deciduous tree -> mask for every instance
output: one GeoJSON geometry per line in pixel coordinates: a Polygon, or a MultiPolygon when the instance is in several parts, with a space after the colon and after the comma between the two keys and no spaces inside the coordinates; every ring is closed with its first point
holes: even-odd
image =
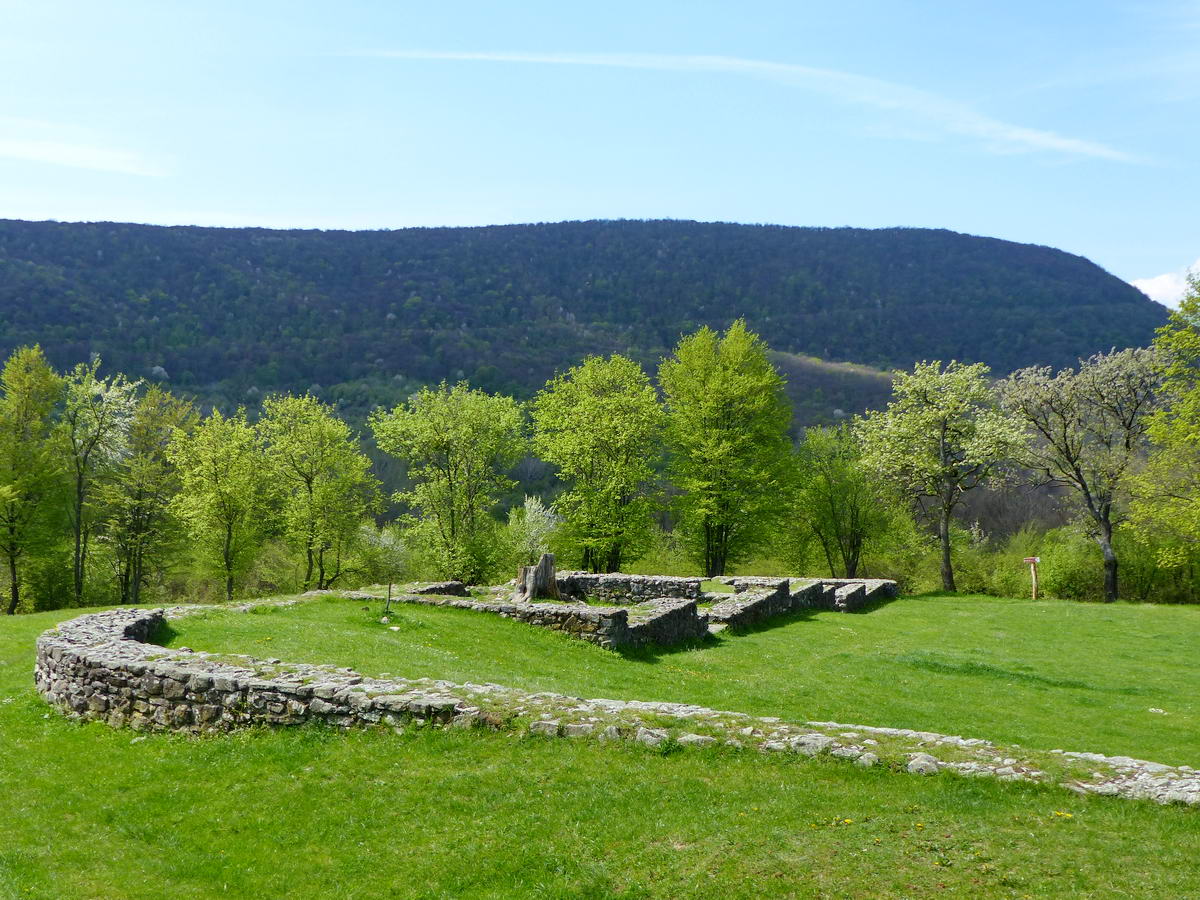
{"type": "Polygon", "coordinates": [[[1145,468],[1132,479],[1134,498],[1132,505],[1133,524],[1138,531],[1158,543],[1165,537],[1169,539],[1159,558],[1160,565],[1173,568],[1182,564],[1188,554],[1184,547],[1200,545],[1200,274],[1200,270],[1190,275],[1188,292],[1156,339],[1154,344],[1164,368],[1159,403],[1150,417],[1147,430],[1151,449],[1145,468]]]}
{"type": "Polygon", "coordinates": [[[800,529],[802,536],[811,538],[820,548],[832,577],[856,578],[866,548],[885,533],[893,519],[894,499],[883,485],[864,468],[860,446],[853,432],[846,425],[834,428],[810,428],[796,453],[796,490],[790,508],[791,530],[800,529]]]}
{"type": "Polygon", "coordinates": [[[189,434],[197,419],[196,411],[189,402],[177,398],[153,384],[137,402],[130,420],[123,454],[116,463],[110,477],[99,488],[103,512],[102,535],[113,547],[120,602],[137,604],[150,571],[163,567],[170,552],[177,549],[179,524],[171,514],[171,503],[180,490],[180,477],[168,454],[168,448],[176,433],[189,434]]]}
{"type": "Polygon", "coordinates": [[[228,418],[216,410],[189,432],[178,430],[168,448],[168,457],[178,469],[181,489],[171,506],[183,522],[196,547],[202,565],[223,577],[226,600],[232,600],[236,581],[252,564],[270,527],[274,486],[260,438],[241,410],[228,418]]]}
{"type": "Polygon", "coordinates": [[[944,369],[940,361],[917,363],[911,373],[897,373],[893,386],[893,397],[886,409],[873,411],[857,421],[856,428],[864,449],[864,463],[882,479],[889,481],[936,522],[941,551],[941,578],[944,591],[956,590],[951,555],[950,527],[952,516],[964,493],[986,482],[1003,462],[1011,458],[1022,445],[1021,428],[1000,412],[987,379],[989,369],[983,364],[968,365],[952,361],[944,369]]]}
{"type": "Polygon", "coordinates": [[[534,447],[540,458],[558,467],[558,476],[570,486],[555,500],[554,508],[564,520],[567,541],[580,555],[583,568],[593,572],[618,572],[623,562],[643,556],[653,536],[652,499],[655,465],[659,457],[664,415],[656,393],[639,364],[616,354],[608,359],[593,357],[551,380],[535,399],[532,408],[534,447]]]}
{"type": "Polygon", "coordinates": [[[1071,488],[1089,520],[1089,531],[1103,553],[1105,601],[1110,603],[1118,598],[1118,559],[1113,547],[1113,527],[1123,514],[1121,504],[1125,476],[1144,447],[1144,438],[1161,371],[1157,352],[1147,349],[1130,349],[1095,355],[1081,362],[1077,370],[1065,369],[1054,375],[1048,366],[1020,369],[999,385],[1002,408],[1024,425],[1030,438],[1019,455],[1019,462],[1044,481],[1071,488]]]}
{"type": "Polygon", "coordinates": [[[370,461],[362,451],[357,437],[329,406],[308,394],[301,396],[280,395],[266,398],[258,427],[263,437],[267,458],[283,498],[284,537],[303,551],[305,560],[304,590],[309,589],[315,572],[317,589],[327,589],[339,579],[347,552],[359,534],[359,526],[366,515],[378,508],[378,482],[370,472],[370,461]]]}
{"type": "Polygon", "coordinates": [[[0,549],[7,561],[10,591],[6,612],[14,615],[21,601],[22,561],[54,541],[53,508],[62,470],[60,458],[51,441],[54,410],[62,394],[63,381],[49,365],[38,346],[20,348],[9,357],[0,376],[0,549]]]}
{"type": "Polygon", "coordinates": [[[667,439],[671,480],[679,492],[675,505],[684,546],[709,576],[720,575],[764,545],[782,508],[788,467],[790,408],[784,392],[784,380],[768,359],[765,343],[739,319],[721,337],[707,327],[681,340],[672,357],[662,362],[658,375],[667,406],[667,439]]]}
{"type": "Polygon", "coordinates": [[[136,392],[140,382],[129,382],[122,373],[105,378],[98,377],[99,358],[88,364],[78,364],[65,378],[65,400],[59,431],[71,481],[69,516],[73,532],[73,580],[75,603],[82,604],[86,578],[86,566],[93,521],[97,514],[93,501],[97,483],[107,476],[125,451],[129,425],[137,402],[136,392]]]}
{"type": "Polygon", "coordinates": [[[526,452],[522,409],[512,398],[471,389],[465,382],[449,387],[444,383],[437,389],[423,388],[408,402],[388,412],[373,413],[370,422],[379,448],[406,461],[413,489],[396,494],[396,500],[414,507],[418,534],[428,545],[441,575],[476,583],[488,573],[496,558],[496,521],[492,514],[500,493],[515,484],[506,474],[526,452]]]}
{"type": "Polygon", "coordinates": [[[506,526],[506,536],[517,566],[532,566],[537,564],[542,555],[550,551],[552,537],[561,525],[561,519],[544,505],[540,497],[526,495],[523,505],[512,507],[509,511],[506,526]]]}

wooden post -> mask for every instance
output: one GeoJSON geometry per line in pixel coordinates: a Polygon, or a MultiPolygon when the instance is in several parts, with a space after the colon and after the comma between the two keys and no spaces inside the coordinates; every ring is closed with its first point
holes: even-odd
{"type": "Polygon", "coordinates": [[[521,566],[518,571],[515,600],[528,602],[537,599],[546,599],[556,601],[561,599],[557,586],[555,560],[554,555],[547,553],[542,555],[536,566],[521,566]]]}
{"type": "Polygon", "coordinates": [[[1040,557],[1028,557],[1023,560],[1030,565],[1032,586],[1032,598],[1035,602],[1038,598],[1038,564],[1040,561],[1040,557]]]}

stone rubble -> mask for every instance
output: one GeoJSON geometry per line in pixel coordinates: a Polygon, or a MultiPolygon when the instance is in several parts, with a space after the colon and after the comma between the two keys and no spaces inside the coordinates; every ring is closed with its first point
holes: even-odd
{"type": "MultiPolygon", "coordinates": [[[[1076,791],[1200,806],[1200,772],[1188,766],[1170,766],[1129,758],[1056,750],[1044,755],[1069,775],[1048,773],[1046,764],[1006,755],[989,741],[924,731],[828,722],[793,723],[688,704],[575,698],[551,692],[527,693],[495,684],[459,684],[429,679],[370,678],[348,669],[170,649],[147,643],[165,621],[215,607],[178,607],[167,610],[121,609],[80,616],[38,637],[35,673],[37,690],[51,703],[73,717],[146,731],[219,732],[253,726],[277,726],[316,722],[336,727],[464,727],[514,730],[547,737],[631,741],[651,747],[752,747],[764,752],[840,758],[864,766],[879,765],[886,755],[895,768],[927,776],[946,770],[963,775],[1059,784],[1076,791]]],[[[293,601],[267,601],[273,605],[290,605],[293,601]]]]}

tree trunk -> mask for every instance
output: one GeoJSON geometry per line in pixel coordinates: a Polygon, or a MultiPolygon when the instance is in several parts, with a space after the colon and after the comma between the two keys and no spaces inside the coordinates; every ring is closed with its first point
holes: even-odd
{"type": "Polygon", "coordinates": [[[227,602],[231,602],[233,598],[233,587],[234,583],[232,551],[232,526],[227,523],[223,551],[223,559],[225,567],[226,579],[226,598],[227,602]]]}
{"type": "Polygon", "coordinates": [[[705,571],[708,578],[723,576],[726,568],[728,535],[725,526],[715,526],[706,523],[705,528],[706,551],[705,556],[705,571]]]}
{"type": "Polygon", "coordinates": [[[542,555],[537,566],[521,566],[518,571],[516,595],[514,599],[527,602],[537,599],[547,599],[559,601],[561,597],[558,590],[556,578],[555,556],[547,553],[542,555]]]}
{"type": "Polygon", "coordinates": [[[619,572],[621,567],[622,557],[621,547],[618,542],[611,547],[607,556],[605,567],[605,572],[619,572]]]}
{"type": "Polygon", "coordinates": [[[1118,582],[1118,561],[1111,542],[1112,528],[1109,523],[1102,523],[1101,532],[1096,539],[1101,549],[1104,560],[1104,602],[1109,603],[1116,601],[1119,597],[1118,582]]]}
{"type": "Polygon", "coordinates": [[[329,589],[331,586],[332,578],[326,579],[325,553],[328,548],[326,545],[322,545],[319,549],[316,556],[317,572],[317,587],[321,590],[329,589]]]}
{"type": "Polygon", "coordinates": [[[83,474],[77,474],[76,487],[76,492],[74,500],[74,546],[73,569],[73,585],[76,605],[82,605],[84,574],[84,562],[85,550],[83,540],[83,513],[85,494],[85,483],[83,474]]]}
{"type": "Polygon", "coordinates": [[[10,554],[8,557],[11,587],[10,600],[7,610],[7,615],[14,615],[19,604],[19,579],[16,556],[10,554]]]}
{"type": "Polygon", "coordinates": [[[134,550],[130,566],[128,591],[130,604],[136,605],[140,599],[140,589],[144,573],[144,550],[139,548],[134,550]]]}
{"type": "Polygon", "coordinates": [[[119,589],[119,603],[123,605],[129,603],[130,597],[130,581],[131,563],[127,556],[123,561],[118,562],[118,572],[117,577],[119,589]]]}
{"type": "Polygon", "coordinates": [[[939,539],[941,547],[941,574],[943,591],[956,592],[951,556],[950,527],[952,509],[948,505],[943,505],[939,522],[939,539]]]}
{"type": "Polygon", "coordinates": [[[314,566],[313,539],[310,534],[307,542],[306,549],[306,570],[302,585],[304,592],[308,590],[311,583],[314,566]]]}

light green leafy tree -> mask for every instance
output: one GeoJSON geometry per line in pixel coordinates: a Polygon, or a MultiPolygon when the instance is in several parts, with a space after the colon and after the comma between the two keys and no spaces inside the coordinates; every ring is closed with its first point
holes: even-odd
{"type": "Polygon", "coordinates": [[[523,505],[512,507],[509,511],[505,530],[507,542],[511,549],[516,565],[536,565],[542,555],[550,551],[552,539],[561,525],[561,519],[550,509],[546,507],[540,497],[526,495],[523,505]]]}
{"type": "Polygon", "coordinates": [[[85,588],[89,543],[95,519],[102,514],[93,501],[98,495],[95,487],[109,476],[125,451],[129,428],[137,402],[137,390],[140,382],[129,382],[122,373],[105,378],[98,377],[99,358],[90,363],[77,365],[65,378],[65,402],[58,430],[68,468],[71,483],[69,513],[73,534],[73,586],[75,603],[81,605],[85,588]]]}
{"type": "Polygon", "coordinates": [[[944,369],[940,361],[917,363],[912,371],[896,373],[892,398],[886,409],[873,411],[856,421],[855,428],[863,448],[863,464],[879,478],[891,484],[935,522],[941,550],[941,578],[944,591],[956,590],[951,553],[951,519],[965,492],[983,484],[1023,447],[1022,427],[1001,412],[987,378],[989,370],[984,364],[964,364],[952,361],[944,369]]]}
{"type": "Polygon", "coordinates": [[[1189,275],[1189,289],[1179,307],[1171,313],[1168,324],[1161,329],[1154,343],[1164,366],[1159,404],[1150,417],[1148,428],[1151,450],[1145,467],[1131,479],[1133,492],[1132,517],[1134,527],[1147,541],[1160,545],[1158,563],[1167,568],[1179,568],[1200,543],[1200,271],[1189,275]]]}
{"type": "Polygon", "coordinates": [[[615,354],[612,358],[589,357],[583,363],[552,379],[534,400],[532,407],[534,449],[540,458],[557,466],[558,476],[570,486],[554,502],[554,510],[563,518],[566,543],[579,554],[584,569],[594,572],[619,571],[623,561],[632,561],[644,554],[653,539],[652,500],[655,465],[659,458],[664,414],[655,391],[643,369],[633,360],[615,354]]]}
{"type": "Polygon", "coordinates": [[[390,598],[390,587],[402,577],[408,565],[408,552],[401,529],[393,523],[379,526],[369,520],[359,524],[359,536],[357,543],[358,569],[363,578],[371,582],[388,584],[390,598]]]}
{"type": "Polygon", "coordinates": [[[232,600],[236,582],[253,564],[274,519],[274,484],[269,464],[257,431],[247,422],[244,409],[227,418],[216,409],[190,432],[177,430],[168,448],[168,458],[178,469],[181,490],[172,503],[173,512],[179,516],[195,546],[200,564],[223,579],[226,600],[232,600]]]}
{"type": "Polygon", "coordinates": [[[9,357],[0,376],[0,535],[0,549],[7,561],[10,590],[6,613],[13,615],[21,604],[22,562],[52,544],[55,538],[54,509],[61,484],[62,464],[52,440],[53,414],[62,394],[63,381],[48,364],[39,346],[19,348],[9,357]]]}
{"type": "Polygon", "coordinates": [[[864,467],[860,444],[849,426],[809,429],[795,454],[796,486],[786,530],[797,536],[796,543],[802,547],[810,541],[818,546],[832,577],[857,577],[865,553],[871,545],[885,537],[895,518],[896,498],[864,467]]]}
{"type": "Polygon", "coordinates": [[[127,429],[124,451],[114,465],[109,477],[99,485],[98,491],[102,513],[101,538],[112,546],[120,603],[137,604],[152,571],[164,569],[168,560],[178,549],[180,531],[179,522],[171,513],[171,503],[180,490],[180,477],[167,451],[177,432],[189,434],[197,419],[196,411],[189,402],[175,397],[155,384],[151,385],[137,402],[127,429]]]}
{"type": "Polygon", "coordinates": [[[1029,439],[1017,458],[1040,482],[1061,485],[1072,491],[1086,517],[1089,533],[1098,545],[1103,556],[1105,601],[1112,602],[1119,598],[1118,559],[1113,546],[1114,527],[1124,515],[1125,477],[1144,450],[1144,440],[1161,375],[1160,355],[1152,349],[1137,348],[1098,354],[1081,362],[1077,370],[1066,369],[1054,374],[1049,367],[1033,367],[1019,370],[997,386],[1003,411],[1025,427],[1029,439]]]}
{"type": "Polygon", "coordinates": [[[377,411],[369,419],[379,448],[407,462],[412,489],[397,494],[395,499],[414,508],[414,536],[426,544],[439,575],[476,583],[486,576],[498,561],[497,523],[493,515],[500,493],[516,483],[506,474],[525,454],[524,419],[520,405],[510,397],[488,394],[461,383],[451,388],[444,383],[436,389],[423,388],[406,403],[389,412],[377,411]]]}
{"type": "Polygon", "coordinates": [[[789,474],[790,441],[788,435],[791,413],[784,389],[784,379],[768,360],[766,344],[739,319],[721,336],[707,327],[681,340],[672,357],[663,361],[658,374],[666,403],[670,477],[679,494],[674,503],[683,545],[691,557],[702,564],[707,576],[719,575],[766,544],[783,510],[789,474]]]}
{"type": "Polygon", "coordinates": [[[272,472],[283,499],[283,533],[288,542],[302,551],[305,559],[304,590],[312,585],[315,574],[317,589],[328,589],[342,576],[344,564],[358,539],[362,520],[379,506],[378,482],[370,471],[370,461],[362,451],[358,439],[329,406],[308,394],[301,396],[270,396],[264,401],[262,417],[258,424],[272,472]]]}

